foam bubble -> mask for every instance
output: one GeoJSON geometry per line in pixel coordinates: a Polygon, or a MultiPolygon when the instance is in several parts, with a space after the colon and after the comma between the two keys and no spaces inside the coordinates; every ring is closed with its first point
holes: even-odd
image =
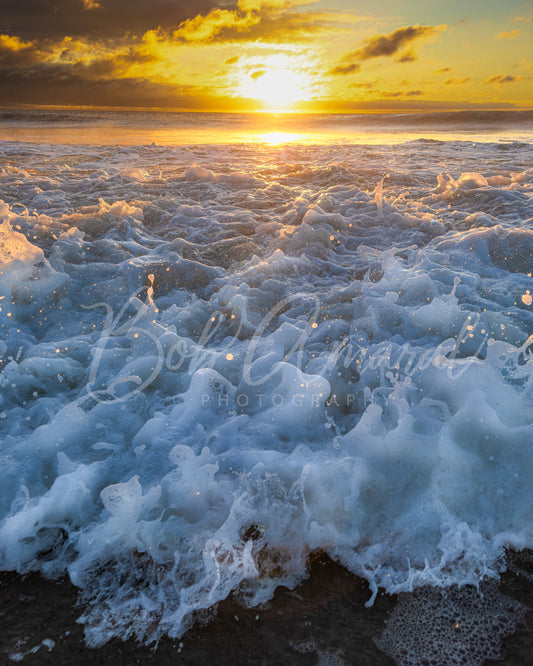
{"type": "Polygon", "coordinates": [[[524,620],[526,608],[516,601],[500,593],[494,584],[482,584],[479,589],[450,587],[445,590],[426,587],[409,594],[400,595],[399,602],[388,619],[386,628],[377,642],[377,646],[392,658],[400,666],[417,666],[424,664],[435,666],[447,666],[451,664],[462,664],[466,666],[480,666],[488,660],[497,660],[501,658],[500,649],[502,639],[513,633],[524,620]]]}

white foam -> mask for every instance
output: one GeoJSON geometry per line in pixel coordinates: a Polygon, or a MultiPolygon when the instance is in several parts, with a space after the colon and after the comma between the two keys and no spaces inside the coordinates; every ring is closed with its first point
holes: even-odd
{"type": "Polygon", "coordinates": [[[179,637],[195,615],[235,591],[247,605],[267,601],[280,583],[292,587],[304,578],[310,553],[323,551],[369,581],[373,591],[401,592],[425,585],[476,584],[501,572],[503,547],[533,547],[532,466],[531,254],[533,173],[527,166],[532,148],[514,144],[502,153],[495,144],[404,143],[392,166],[390,149],[351,146],[167,148],[30,147],[35,159],[49,153],[58,159],[26,168],[25,159],[9,145],[11,167],[0,174],[5,191],[0,232],[1,417],[3,482],[1,491],[0,560],[2,568],[71,576],[87,603],[84,619],[88,641],[95,646],[115,636],[153,641],[164,633],[179,637]],[[457,173],[442,176],[440,163],[454,163],[457,173]],[[482,166],[497,157],[498,168],[482,166]],[[68,156],[70,169],[57,166],[68,156]]]}

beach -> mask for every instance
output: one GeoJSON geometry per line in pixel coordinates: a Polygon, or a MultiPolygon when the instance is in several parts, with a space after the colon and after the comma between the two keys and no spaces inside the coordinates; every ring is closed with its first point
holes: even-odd
{"type": "MultiPolygon", "coordinates": [[[[312,566],[309,579],[294,591],[279,588],[266,607],[246,609],[233,601],[222,602],[216,611],[193,628],[180,640],[163,639],[155,648],[140,645],[131,639],[125,643],[115,640],[98,649],[84,647],[82,625],[75,623],[81,609],[76,606],[77,592],[68,582],[50,583],[33,574],[22,581],[19,576],[3,574],[1,581],[2,603],[1,608],[3,629],[1,655],[8,663],[69,665],[74,658],[80,664],[131,664],[140,663],[169,664],[201,664],[211,659],[223,664],[331,664],[384,665],[395,663],[375,646],[397,599],[381,594],[372,608],[364,608],[369,586],[323,557],[312,566]],[[13,661],[14,655],[20,655],[20,661],[13,661]]],[[[530,662],[533,615],[530,611],[514,635],[503,640],[500,664],[504,666],[524,666],[530,662]]],[[[500,590],[531,608],[533,600],[532,583],[513,575],[507,575],[500,590]]]]}

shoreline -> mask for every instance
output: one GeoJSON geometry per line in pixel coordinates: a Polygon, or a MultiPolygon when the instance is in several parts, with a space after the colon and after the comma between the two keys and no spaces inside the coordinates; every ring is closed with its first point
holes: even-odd
{"type": "MultiPolygon", "coordinates": [[[[83,641],[83,627],[76,622],[82,610],[77,605],[77,590],[67,579],[57,582],[44,580],[39,574],[20,575],[13,573],[0,573],[0,615],[3,627],[0,640],[0,662],[7,664],[49,665],[60,666],[75,662],[81,666],[141,664],[205,664],[211,659],[222,665],[287,664],[352,664],[382,666],[391,665],[395,662],[374,645],[398,600],[380,592],[372,608],[363,606],[371,595],[367,584],[324,556],[311,565],[309,577],[294,590],[278,588],[272,600],[260,608],[244,608],[230,597],[202,618],[180,639],[162,639],[155,648],[130,641],[112,640],[100,648],[88,648],[83,641]]],[[[503,659],[497,662],[503,666],[527,666],[533,651],[533,578],[506,571],[498,589],[529,607],[525,621],[514,634],[503,641],[501,652],[503,659]]]]}

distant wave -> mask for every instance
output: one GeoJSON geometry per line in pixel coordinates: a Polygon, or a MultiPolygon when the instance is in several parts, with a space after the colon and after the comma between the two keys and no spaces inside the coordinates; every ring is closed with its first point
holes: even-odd
{"type": "Polygon", "coordinates": [[[201,126],[208,128],[240,128],[274,121],[287,128],[302,128],[325,129],[335,127],[346,127],[392,129],[421,128],[444,131],[465,127],[495,130],[512,127],[533,127],[533,110],[473,110],[412,113],[366,113],[320,114],[308,113],[282,114],[222,113],[192,112],[143,111],[120,110],[112,111],[56,109],[0,109],[0,124],[21,125],[49,125],[82,124],[165,127],[183,128],[201,126]]]}

